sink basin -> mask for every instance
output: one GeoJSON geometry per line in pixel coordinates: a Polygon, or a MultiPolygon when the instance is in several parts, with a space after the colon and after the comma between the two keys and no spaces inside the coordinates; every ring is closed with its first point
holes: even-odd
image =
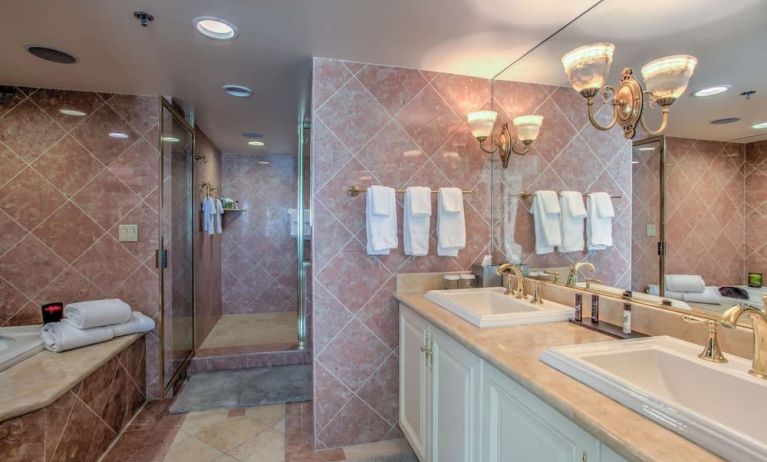
{"type": "Polygon", "coordinates": [[[41,326],[36,325],[30,326],[6,327],[0,328],[0,371],[7,369],[16,364],[36,354],[44,349],[40,333],[41,326]]]}
{"type": "Polygon", "coordinates": [[[728,460],[767,461],[767,398],[767,381],[750,375],[751,361],[727,354],[729,362],[722,364],[711,363],[697,358],[702,346],[671,337],[661,336],[634,340],[620,340],[552,348],[541,354],[541,360],[639,413],[672,430],[728,460]]]}
{"type": "Polygon", "coordinates": [[[433,290],[426,293],[426,298],[449,311],[478,327],[497,327],[526,324],[566,321],[573,315],[573,308],[545,300],[544,304],[533,304],[528,301],[529,297],[524,299],[518,299],[504,294],[505,290],[498,287],[488,288],[449,290],[433,290]]]}

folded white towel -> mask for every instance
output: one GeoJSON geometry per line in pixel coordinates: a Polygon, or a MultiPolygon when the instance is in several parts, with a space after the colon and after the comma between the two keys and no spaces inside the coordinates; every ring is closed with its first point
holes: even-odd
{"type": "Polygon", "coordinates": [[[366,225],[367,253],[370,255],[388,255],[391,249],[395,249],[398,247],[396,201],[394,188],[380,187],[379,194],[388,196],[386,200],[389,202],[389,207],[390,213],[387,215],[374,214],[372,209],[373,207],[373,190],[376,189],[372,187],[367,189],[366,198],[366,225]]]}
{"type": "Polygon", "coordinates": [[[583,200],[582,194],[574,191],[564,191],[560,193],[561,225],[561,245],[559,250],[562,252],[576,252],[583,251],[584,247],[584,219],[587,215],[583,200]]]}
{"type": "Polygon", "coordinates": [[[393,188],[377,185],[373,185],[368,188],[369,193],[369,198],[371,202],[371,210],[374,215],[383,216],[389,216],[392,212],[394,210],[391,205],[390,198],[393,193],[393,188]]]}
{"type": "Polygon", "coordinates": [[[466,243],[465,215],[463,205],[463,195],[461,190],[457,188],[440,188],[438,195],[437,232],[437,252],[438,256],[457,256],[460,250],[464,248],[466,243]],[[446,208],[449,202],[450,209],[446,208]]]}
{"type": "Polygon", "coordinates": [[[105,300],[90,301],[73,303],[65,305],[64,310],[64,322],[80,329],[104,326],[126,322],[131,319],[131,306],[118,299],[107,299],[105,300]]]}
{"type": "Polygon", "coordinates": [[[705,288],[703,292],[683,292],[683,300],[689,303],[717,304],[722,303],[723,299],[717,288],[718,287],[710,286],[705,288]]]}
{"type": "Polygon", "coordinates": [[[220,199],[215,199],[215,207],[214,220],[213,218],[214,224],[214,230],[215,234],[222,234],[222,217],[224,212],[223,205],[220,199]]]}
{"type": "Polygon", "coordinates": [[[152,331],[155,327],[155,322],[149,317],[138,311],[133,311],[131,319],[127,322],[107,327],[113,331],[114,336],[116,337],[138,333],[142,333],[152,331]]]}
{"type": "Polygon", "coordinates": [[[588,194],[587,209],[587,222],[588,250],[603,250],[613,245],[612,226],[612,217],[614,213],[608,213],[613,210],[610,196],[606,193],[602,192],[588,194]]]}
{"type": "Polygon", "coordinates": [[[536,191],[534,195],[533,202],[530,211],[534,215],[535,235],[535,252],[540,255],[554,252],[554,247],[562,245],[562,240],[560,224],[560,209],[557,192],[551,191],[536,191]],[[548,209],[556,211],[551,213],[546,213],[546,204],[549,204],[548,209]],[[552,206],[552,201],[556,202],[556,207],[552,206]]]}
{"type": "Polygon", "coordinates": [[[421,256],[428,255],[431,206],[431,192],[430,188],[424,187],[407,187],[405,194],[404,205],[403,228],[404,251],[406,255],[421,256]]]}
{"type": "Polygon", "coordinates": [[[693,292],[702,293],[706,288],[705,282],[701,275],[666,274],[665,277],[665,285],[667,290],[678,292],[693,292]]]}
{"type": "Polygon", "coordinates": [[[53,322],[44,325],[41,330],[41,335],[45,348],[54,352],[61,352],[85,346],[110,340],[114,337],[114,333],[110,327],[97,327],[86,329],[80,329],[71,324],[63,322],[53,322]]]}

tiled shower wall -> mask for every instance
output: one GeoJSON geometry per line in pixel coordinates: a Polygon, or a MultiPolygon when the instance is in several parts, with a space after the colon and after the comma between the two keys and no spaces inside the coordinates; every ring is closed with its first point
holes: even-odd
{"type": "Polygon", "coordinates": [[[224,154],[222,160],[221,191],[224,196],[237,200],[245,212],[227,212],[224,216],[222,241],[223,265],[223,313],[231,314],[296,311],[297,260],[295,239],[290,236],[290,222],[288,210],[296,206],[296,172],[295,157],[291,155],[262,156],[250,154],[224,154]]]}
{"type": "MultiPolygon", "coordinates": [[[[499,121],[510,121],[514,117],[525,114],[538,114],[544,116],[542,129],[529,154],[522,156],[513,155],[508,168],[503,170],[494,155],[493,208],[493,253],[496,261],[506,261],[508,257],[506,241],[517,244],[523,262],[535,267],[559,267],[587,259],[595,264],[598,272],[597,278],[611,285],[629,288],[631,280],[631,142],[625,139],[621,130],[615,129],[605,132],[596,129],[589,123],[584,98],[570,88],[506,81],[493,81],[493,109],[499,113],[499,121]],[[522,190],[530,191],[543,190],[591,192],[603,191],[622,198],[613,200],[616,216],[613,221],[614,245],[606,250],[594,251],[590,255],[585,252],[535,254],[533,217],[529,210],[533,199],[519,200],[516,195],[522,190]]],[[[608,107],[601,107],[596,116],[601,120],[608,116],[608,107]]]]}
{"type": "MultiPolygon", "coordinates": [[[[466,125],[466,114],[490,104],[490,82],[485,79],[325,59],[313,60],[312,179],[314,225],[313,230],[313,306],[315,443],[319,447],[334,447],[398,437],[398,308],[393,296],[396,273],[466,270],[488,252],[490,237],[490,157],[479,150],[466,125]],[[457,257],[437,257],[433,237],[429,257],[407,257],[400,249],[387,256],[368,256],[365,251],[365,197],[350,198],[346,190],[353,185],[365,187],[373,183],[400,188],[412,185],[432,187],[453,186],[474,191],[466,197],[467,244],[457,257]]],[[[432,235],[436,219],[432,216],[432,235]]]]}
{"type": "MultiPolygon", "coordinates": [[[[157,247],[159,202],[158,103],[157,97],[147,97],[11,87],[1,87],[3,96],[0,100],[0,261],[0,325],[18,325],[40,323],[40,304],[117,297],[155,319],[159,316],[158,277],[154,264],[154,252],[157,247]],[[139,242],[118,242],[118,224],[138,224],[139,242]],[[86,113],[82,117],[61,114],[58,109],[73,109],[86,113]],[[109,133],[123,133],[125,137],[110,137],[109,133]]],[[[147,335],[147,382],[149,395],[158,395],[158,336],[153,332],[147,335]]]]}
{"type": "Polygon", "coordinates": [[[744,175],[745,145],[741,144],[668,137],[666,159],[666,186],[665,203],[667,255],[665,260],[666,274],[700,274],[708,285],[736,285],[744,283],[745,197],[745,179],[744,175]]]}
{"type": "Polygon", "coordinates": [[[745,272],[758,272],[767,275],[767,140],[746,145],[745,150],[746,161],[745,170],[745,272]]]}

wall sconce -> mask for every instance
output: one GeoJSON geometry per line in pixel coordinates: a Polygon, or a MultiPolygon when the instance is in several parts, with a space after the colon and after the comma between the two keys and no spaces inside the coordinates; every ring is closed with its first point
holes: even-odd
{"type": "Polygon", "coordinates": [[[598,130],[610,130],[617,122],[623,128],[625,137],[630,139],[634,137],[637,123],[650,135],[658,135],[664,132],[668,124],[670,106],[684,93],[693,74],[697,61],[696,57],[685,55],[676,55],[659,58],[645,64],[641,70],[647,89],[643,90],[640,83],[634,76],[631,68],[624,68],[617,88],[605,84],[610,68],[615,47],[612,43],[595,43],[571,50],[562,57],[562,62],[572,87],[587,99],[589,121],[598,130]],[[594,118],[594,98],[599,92],[606,103],[612,94],[613,113],[610,122],[603,126],[594,118]],[[649,107],[660,106],[662,117],[660,127],[655,130],[648,129],[642,116],[645,97],[649,97],[649,107]]]}
{"type": "Polygon", "coordinates": [[[517,137],[513,140],[507,123],[503,123],[501,131],[493,149],[486,148],[484,143],[491,135],[498,114],[493,111],[476,111],[468,114],[467,119],[472,134],[479,142],[480,147],[484,152],[492,154],[498,151],[502,162],[503,168],[507,168],[511,154],[524,155],[528,153],[531,145],[539,135],[543,117],[539,115],[526,115],[515,117],[512,122],[517,130],[517,137]],[[519,142],[523,143],[521,148],[517,148],[519,142]]]}

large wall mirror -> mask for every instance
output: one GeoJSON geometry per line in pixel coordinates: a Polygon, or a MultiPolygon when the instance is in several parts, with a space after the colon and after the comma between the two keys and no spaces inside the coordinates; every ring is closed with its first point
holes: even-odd
{"type": "MultiPolygon", "coordinates": [[[[737,302],[764,308],[762,278],[767,275],[767,93],[764,20],[767,15],[767,1],[745,0],[733,3],[710,0],[646,1],[639,5],[616,0],[603,0],[493,78],[492,109],[498,113],[495,136],[502,124],[527,113],[544,116],[540,133],[525,156],[512,154],[506,169],[496,157],[493,164],[493,253],[496,261],[521,262],[529,267],[532,276],[567,284],[571,267],[576,266],[575,285],[617,296],[630,289],[634,300],[713,318],[737,302]],[[698,57],[697,67],[684,94],[671,106],[667,130],[658,136],[639,129],[633,139],[626,138],[620,127],[600,131],[590,122],[585,98],[573,89],[563,68],[562,56],[576,47],[596,42],[609,42],[615,45],[610,75],[605,83],[616,85],[624,68],[632,68],[641,83],[641,66],[657,57],[682,54],[698,57]],[[569,251],[561,246],[550,252],[537,247],[530,194],[539,190],[591,192],[606,192],[612,197],[612,244],[603,248],[569,251]]],[[[595,123],[607,124],[613,109],[596,96],[594,110],[595,123]]],[[[644,117],[650,130],[661,123],[659,108],[644,104],[644,117]]]]}

